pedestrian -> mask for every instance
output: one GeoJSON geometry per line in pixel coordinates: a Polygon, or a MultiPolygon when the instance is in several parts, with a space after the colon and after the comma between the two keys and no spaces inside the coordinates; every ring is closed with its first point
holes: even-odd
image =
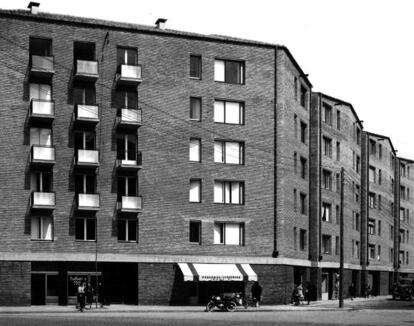
{"type": "Polygon", "coordinates": [[[297,288],[298,296],[299,302],[304,300],[303,288],[302,283],[299,283],[298,287],[297,288]]]}
{"type": "Polygon", "coordinates": [[[334,300],[338,299],[339,297],[339,281],[336,281],[335,284],[333,293],[332,298],[334,300]]]}
{"type": "Polygon", "coordinates": [[[102,281],[101,280],[98,284],[98,300],[100,304],[100,307],[103,308],[103,307],[106,303],[105,294],[105,289],[102,281]]]}
{"type": "Polygon", "coordinates": [[[372,293],[371,292],[371,288],[369,284],[367,284],[366,295],[367,298],[371,298],[370,297],[372,293]]]}
{"type": "Polygon", "coordinates": [[[304,290],[304,300],[307,301],[308,306],[309,305],[311,300],[312,288],[312,284],[309,282],[307,282],[304,290]]]}
{"type": "Polygon", "coordinates": [[[85,282],[81,282],[81,283],[78,288],[78,296],[79,308],[80,312],[84,312],[83,311],[85,307],[85,282]]]}
{"type": "Polygon", "coordinates": [[[85,288],[85,292],[86,302],[89,306],[89,308],[90,310],[93,302],[93,298],[94,292],[92,287],[90,283],[89,282],[85,288]]]}
{"type": "Polygon", "coordinates": [[[349,294],[352,301],[355,297],[356,289],[354,283],[351,283],[350,287],[349,285],[349,294]]]}
{"type": "Polygon", "coordinates": [[[262,287],[257,280],[252,286],[251,290],[252,298],[255,303],[256,308],[257,307],[260,307],[260,305],[262,297],[262,287]]]}
{"type": "Polygon", "coordinates": [[[299,305],[300,303],[299,289],[299,285],[296,285],[295,283],[292,293],[291,303],[295,305],[299,305]]]}

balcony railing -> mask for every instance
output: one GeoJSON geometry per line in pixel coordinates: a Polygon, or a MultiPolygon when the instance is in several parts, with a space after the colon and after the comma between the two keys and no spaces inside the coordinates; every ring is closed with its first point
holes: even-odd
{"type": "Polygon", "coordinates": [[[45,56],[32,55],[31,58],[31,71],[30,69],[31,74],[40,77],[51,77],[54,73],[54,59],[53,57],[45,56]]]}
{"type": "Polygon", "coordinates": [[[78,79],[88,80],[95,81],[98,77],[98,63],[97,61],[77,60],[76,63],[76,70],[75,77],[78,79]]]}
{"type": "Polygon", "coordinates": [[[76,153],[75,159],[75,163],[78,165],[83,166],[98,166],[99,164],[99,151],[97,150],[90,150],[78,149],[76,153]]]}
{"type": "Polygon", "coordinates": [[[134,157],[128,157],[127,153],[123,154],[124,158],[120,159],[117,159],[117,167],[123,169],[140,169],[142,165],[142,153],[143,152],[139,151],[135,153],[134,157]]]}
{"type": "Polygon", "coordinates": [[[31,150],[31,163],[48,164],[54,164],[55,162],[55,149],[54,147],[50,147],[37,145],[32,145],[31,150]]]}
{"type": "Polygon", "coordinates": [[[99,210],[100,206],[100,198],[99,194],[78,194],[77,197],[77,206],[78,210],[99,210]]]}
{"type": "Polygon", "coordinates": [[[96,105],[85,105],[77,104],[75,108],[75,121],[80,122],[88,122],[95,123],[99,122],[99,107],[96,105]]]}
{"type": "Polygon", "coordinates": [[[141,109],[133,109],[123,108],[122,107],[120,116],[118,118],[118,125],[123,126],[127,126],[136,127],[141,126],[142,118],[142,113],[141,109]]]}
{"type": "Polygon", "coordinates": [[[31,195],[31,208],[36,209],[54,209],[56,204],[55,201],[55,193],[51,192],[37,192],[33,191],[31,195]]]}
{"type": "Polygon", "coordinates": [[[33,119],[41,119],[50,120],[54,119],[55,111],[55,109],[54,102],[50,100],[34,99],[32,99],[30,105],[30,118],[33,119]]]}
{"type": "Polygon", "coordinates": [[[119,210],[122,212],[140,212],[142,209],[143,204],[142,200],[143,201],[141,196],[122,196],[121,200],[122,201],[118,203],[119,210]]]}
{"type": "Polygon", "coordinates": [[[137,86],[142,80],[141,71],[142,73],[141,65],[128,65],[122,64],[121,67],[120,74],[118,74],[117,78],[119,83],[124,84],[135,86],[137,86]]]}

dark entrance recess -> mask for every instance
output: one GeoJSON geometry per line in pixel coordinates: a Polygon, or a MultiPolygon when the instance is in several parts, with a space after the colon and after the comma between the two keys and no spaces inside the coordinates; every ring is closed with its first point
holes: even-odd
{"type": "Polygon", "coordinates": [[[45,305],[46,303],[46,284],[45,275],[43,274],[32,274],[31,277],[31,305],[45,305]]]}

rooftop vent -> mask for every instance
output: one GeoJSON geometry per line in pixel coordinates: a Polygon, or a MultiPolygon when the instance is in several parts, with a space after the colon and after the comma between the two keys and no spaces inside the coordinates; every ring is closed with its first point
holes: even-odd
{"type": "Polygon", "coordinates": [[[30,2],[28,6],[28,7],[30,10],[31,14],[37,14],[39,10],[40,3],[36,2],[30,2]]]}
{"type": "Polygon", "coordinates": [[[156,23],[156,28],[161,29],[165,29],[165,24],[167,20],[168,19],[160,18],[159,19],[158,18],[156,22],[155,25],[156,23]]]}

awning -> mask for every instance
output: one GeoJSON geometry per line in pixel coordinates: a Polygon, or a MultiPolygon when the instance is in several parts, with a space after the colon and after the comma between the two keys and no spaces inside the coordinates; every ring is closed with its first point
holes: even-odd
{"type": "Polygon", "coordinates": [[[257,281],[257,274],[253,270],[249,264],[204,264],[182,263],[178,263],[179,266],[184,276],[184,281],[257,281]]]}

